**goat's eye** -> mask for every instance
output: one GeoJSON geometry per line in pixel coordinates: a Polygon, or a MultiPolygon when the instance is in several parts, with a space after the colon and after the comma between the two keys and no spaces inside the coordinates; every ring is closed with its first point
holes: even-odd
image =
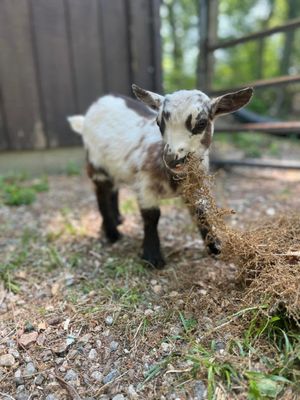
{"type": "Polygon", "coordinates": [[[201,133],[206,127],[208,123],[208,120],[206,119],[201,119],[197,121],[194,128],[192,129],[192,133],[194,134],[201,133]]]}

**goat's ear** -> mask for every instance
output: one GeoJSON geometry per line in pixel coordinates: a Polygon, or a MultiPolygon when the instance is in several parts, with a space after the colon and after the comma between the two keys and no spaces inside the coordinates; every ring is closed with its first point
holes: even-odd
{"type": "Polygon", "coordinates": [[[219,115],[231,113],[236,111],[247,104],[250,100],[253,94],[253,88],[249,87],[235,92],[226,94],[222,96],[216,98],[212,100],[212,113],[213,117],[219,116],[219,115]]]}
{"type": "Polygon", "coordinates": [[[160,95],[150,91],[145,90],[141,88],[134,84],[133,83],[132,88],[133,92],[137,98],[138,99],[146,104],[150,107],[155,110],[158,110],[162,104],[164,100],[164,97],[160,95]]]}

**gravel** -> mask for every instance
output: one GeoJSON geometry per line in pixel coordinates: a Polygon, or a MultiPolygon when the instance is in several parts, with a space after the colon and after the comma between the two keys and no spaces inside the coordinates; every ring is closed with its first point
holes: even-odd
{"type": "Polygon", "coordinates": [[[94,360],[96,359],[98,355],[97,351],[93,348],[92,348],[89,353],[88,356],[88,357],[90,360],[94,360]]]}
{"type": "Polygon", "coordinates": [[[106,325],[111,326],[113,323],[113,317],[111,316],[107,316],[105,319],[105,321],[106,325]]]}
{"type": "Polygon", "coordinates": [[[5,354],[1,356],[0,357],[0,366],[11,367],[14,365],[15,361],[15,359],[13,355],[11,354],[5,354]]]}
{"type": "Polygon", "coordinates": [[[68,370],[64,377],[64,380],[67,381],[76,381],[78,379],[78,375],[73,369],[69,369],[71,370],[68,370]]]}
{"type": "Polygon", "coordinates": [[[112,341],[110,344],[110,350],[112,351],[116,351],[119,346],[119,343],[116,341],[112,341]]]}
{"type": "Polygon", "coordinates": [[[108,383],[112,381],[120,375],[118,370],[114,369],[112,370],[104,377],[102,381],[104,385],[105,384],[108,383]]]}

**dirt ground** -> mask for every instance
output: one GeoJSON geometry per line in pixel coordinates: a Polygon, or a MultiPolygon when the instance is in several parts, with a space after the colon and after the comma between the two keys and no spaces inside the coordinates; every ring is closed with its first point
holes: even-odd
{"type": "MultiPolygon", "coordinates": [[[[247,304],[241,304],[241,290],[236,281],[236,268],[207,255],[198,233],[183,205],[177,200],[163,202],[159,229],[167,265],[163,271],[153,270],[142,264],[139,258],[142,236],[142,224],[134,197],[127,188],[121,191],[121,210],[126,219],[120,229],[123,234],[122,241],[110,246],[99,235],[100,220],[91,186],[87,178],[80,176],[54,176],[49,178],[49,191],[38,195],[37,201],[31,205],[18,207],[0,206],[0,243],[2,274],[0,285],[0,364],[0,399],[44,399],[48,400],[81,399],[197,399],[213,398],[220,399],[246,399],[251,379],[239,379],[232,368],[238,361],[228,347],[229,343],[238,342],[242,332],[236,329],[237,309],[247,310],[247,304]],[[223,371],[231,383],[229,389],[224,383],[223,371]]],[[[241,229],[261,218],[300,209],[300,172],[236,169],[230,172],[218,171],[216,185],[216,196],[220,205],[237,210],[229,223],[241,229]]],[[[249,371],[266,374],[268,368],[255,353],[245,358],[244,377],[250,375],[249,371]]],[[[287,384],[282,395],[283,399],[297,399],[297,395],[287,384]]],[[[268,349],[263,356],[273,358],[268,349]]]]}

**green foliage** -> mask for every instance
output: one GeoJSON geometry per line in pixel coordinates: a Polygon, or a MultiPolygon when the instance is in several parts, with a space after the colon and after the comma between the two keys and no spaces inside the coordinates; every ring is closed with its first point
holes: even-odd
{"type": "Polygon", "coordinates": [[[37,193],[49,190],[47,177],[43,177],[32,181],[28,181],[26,175],[22,174],[15,175],[11,175],[5,176],[0,177],[0,204],[3,203],[7,205],[12,206],[28,205],[33,203],[36,199],[36,193],[37,193]]]}
{"type": "Polygon", "coordinates": [[[73,161],[69,161],[67,164],[66,168],[66,172],[68,176],[76,176],[80,175],[81,171],[81,167],[77,163],[73,161]]]}

